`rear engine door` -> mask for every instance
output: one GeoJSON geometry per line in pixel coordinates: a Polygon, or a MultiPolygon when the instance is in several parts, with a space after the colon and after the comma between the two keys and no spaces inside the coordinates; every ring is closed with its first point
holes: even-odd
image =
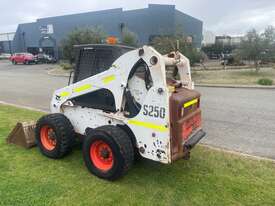
{"type": "Polygon", "coordinates": [[[196,91],[183,88],[179,88],[170,96],[170,111],[171,131],[172,155],[172,159],[176,159],[183,156],[183,144],[197,131],[201,128],[201,121],[200,98],[200,94],[196,91]]]}

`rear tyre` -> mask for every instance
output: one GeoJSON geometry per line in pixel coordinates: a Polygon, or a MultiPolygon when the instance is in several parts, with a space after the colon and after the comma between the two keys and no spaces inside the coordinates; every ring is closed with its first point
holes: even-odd
{"type": "Polygon", "coordinates": [[[16,65],[18,63],[14,60],[12,60],[12,64],[16,65]]]}
{"type": "Polygon", "coordinates": [[[68,119],[62,114],[51,114],[43,116],[39,119],[36,125],[35,135],[37,144],[42,154],[50,158],[58,159],[63,157],[71,151],[74,144],[75,138],[75,133],[73,127],[68,119]]]}
{"type": "Polygon", "coordinates": [[[89,171],[93,174],[101,178],[113,181],[119,178],[125,174],[129,170],[133,164],[134,160],[134,149],[130,138],[125,131],[116,126],[106,125],[91,131],[87,136],[84,141],[83,148],[83,157],[86,165],[89,171]]]}

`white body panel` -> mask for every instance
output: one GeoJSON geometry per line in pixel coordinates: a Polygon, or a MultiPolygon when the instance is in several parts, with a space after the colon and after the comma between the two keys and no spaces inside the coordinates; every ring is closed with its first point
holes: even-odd
{"type": "Polygon", "coordinates": [[[170,61],[170,63],[178,66],[182,83],[188,88],[192,89],[193,86],[191,80],[189,63],[188,59],[179,53],[176,53],[176,58],[172,59],[162,55],[152,48],[147,46],[143,46],[144,54],[139,56],[138,49],[128,52],[120,57],[114,62],[112,67],[108,70],[58,90],[54,94],[51,103],[51,113],[62,113],[69,118],[76,132],[85,135],[86,128],[97,128],[97,127],[110,124],[115,125],[127,125],[132,131],[136,138],[136,146],[145,151],[139,152],[143,157],[164,163],[171,163],[169,116],[169,101],[170,93],[166,83],[165,65],[170,61]],[[93,92],[102,88],[108,89],[113,93],[117,112],[113,113],[106,113],[101,110],[82,107],[74,105],[69,99],[93,92]],[[151,74],[153,85],[148,91],[143,83],[139,79],[135,77],[128,82],[128,78],[132,68],[141,58],[148,66],[151,74]],[[137,101],[142,106],[139,112],[134,118],[126,118],[122,110],[123,105],[124,91],[127,86],[137,101]],[[154,111],[150,117],[144,109],[144,105],[156,108],[161,108],[162,116],[156,115],[159,111],[154,111]],[[158,58],[158,62],[154,65],[149,61],[153,56],[158,58]]]}

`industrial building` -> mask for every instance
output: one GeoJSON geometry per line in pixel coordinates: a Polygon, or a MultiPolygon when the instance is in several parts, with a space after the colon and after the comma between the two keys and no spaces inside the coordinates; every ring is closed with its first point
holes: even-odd
{"type": "Polygon", "coordinates": [[[244,36],[229,36],[223,35],[225,36],[216,36],[215,40],[215,44],[217,45],[230,46],[239,46],[244,38],[244,36]]]}
{"type": "Polygon", "coordinates": [[[12,53],[12,43],[15,33],[13,32],[9,32],[11,33],[1,33],[0,36],[0,54],[3,53],[12,53]]]}
{"type": "Polygon", "coordinates": [[[154,36],[168,35],[172,35],[180,30],[191,39],[195,47],[200,48],[202,40],[202,32],[203,22],[182,12],[177,10],[174,5],[167,5],[149,4],[148,8],[132,10],[123,10],[122,8],[99,11],[68,15],[52,17],[37,19],[36,22],[21,24],[18,25],[12,44],[13,52],[28,52],[35,53],[42,52],[52,55],[56,57],[60,56],[60,43],[67,35],[70,32],[76,28],[87,27],[92,27],[99,26],[105,31],[107,35],[116,36],[119,40],[122,30],[125,26],[129,30],[137,34],[139,44],[147,44],[154,36]]]}

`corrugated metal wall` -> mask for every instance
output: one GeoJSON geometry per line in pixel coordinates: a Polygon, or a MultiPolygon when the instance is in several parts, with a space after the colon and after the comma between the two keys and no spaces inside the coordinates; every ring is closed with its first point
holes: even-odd
{"type": "Polygon", "coordinates": [[[38,19],[36,22],[19,25],[16,32],[13,45],[14,51],[19,52],[25,51],[30,47],[40,47],[39,42],[45,35],[55,39],[57,47],[61,44],[60,43],[66,36],[69,32],[78,27],[85,27],[100,26],[109,35],[120,37],[121,33],[121,24],[137,34],[140,44],[147,44],[151,35],[169,35],[174,34],[178,25],[183,25],[183,32],[193,37],[197,47],[201,47],[202,35],[202,22],[175,9],[175,6],[171,5],[160,5],[150,4],[148,8],[134,10],[124,11],[120,8],[101,11],[91,12],[62,16],[38,19]],[[53,33],[49,34],[43,34],[42,29],[46,27],[50,24],[53,29],[53,33]]]}

